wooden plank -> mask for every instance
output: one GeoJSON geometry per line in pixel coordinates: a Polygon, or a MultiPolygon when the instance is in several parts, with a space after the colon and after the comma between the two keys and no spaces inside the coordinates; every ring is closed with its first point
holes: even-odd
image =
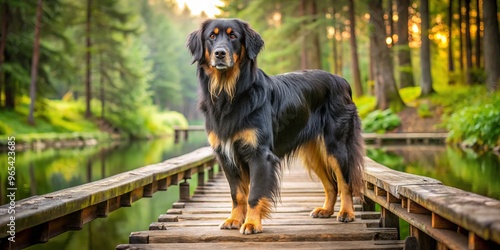
{"type": "Polygon", "coordinates": [[[430,214],[431,212],[427,209],[422,206],[414,201],[410,199],[407,199],[407,209],[408,213],[426,214],[430,214]]]}
{"type": "Polygon", "coordinates": [[[366,250],[374,249],[395,250],[402,250],[404,246],[404,241],[395,241],[389,240],[387,241],[353,241],[345,242],[339,241],[334,244],[329,241],[314,241],[292,242],[246,242],[245,244],[228,242],[212,243],[184,243],[156,244],[124,244],[117,246],[116,250],[152,250],[175,249],[200,249],[209,250],[232,249],[278,249],[282,250],[291,249],[299,249],[320,250],[324,249],[339,250],[347,250],[351,249],[366,250]]]}
{"type": "Polygon", "coordinates": [[[457,226],[457,225],[447,220],[435,213],[432,213],[432,226],[433,228],[442,229],[449,229],[456,230],[457,226]]]}
{"type": "Polygon", "coordinates": [[[198,227],[194,230],[185,227],[171,228],[167,230],[143,231],[134,233],[130,235],[130,242],[132,243],[138,240],[148,239],[148,243],[186,243],[209,242],[238,242],[259,241],[264,242],[305,241],[333,241],[350,240],[354,241],[359,240],[370,240],[374,239],[381,240],[397,240],[397,232],[395,229],[371,228],[365,228],[363,224],[345,223],[338,227],[327,225],[317,225],[311,226],[307,225],[280,227],[268,227],[264,228],[264,234],[246,235],[240,234],[238,230],[222,230],[212,227],[198,227]]]}
{"type": "MultiPolygon", "coordinates": [[[[299,218],[295,217],[292,219],[286,219],[288,218],[278,219],[273,218],[271,219],[263,219],[263,226],[282,226],[295,225],[293,226],[302,225],[330,225],[341,226],[346,223],[337,221],[335,217],[331,218],[317,218],[305,217],[299,218]]],[[[150,224],[150,231],[153,224],[155,228],[161,228],[165,230],[171,227],[213,227],[214,230],[217,229],[223,220],[203,220],[199,221],[191,220],[184,220],[173,222],[159,221],[165,219],[161,215],[158,222],[154,222],[150,224]]],[[[379,219],[368,219],[364,220],[357,218],[356,220],[350,223],[359,224],[363,224],[367,227],[373,228],[374,227],[378,227],[379,223],[379,219]]]]}

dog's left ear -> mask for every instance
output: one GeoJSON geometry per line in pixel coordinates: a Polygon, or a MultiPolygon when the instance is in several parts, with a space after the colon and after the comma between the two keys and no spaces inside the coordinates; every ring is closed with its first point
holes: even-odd
{"type": "Polygon", "coordinates": [[[190,51],[193,57],[192,64],[196,62],[201,60],[203,55],[202,33],[202,29],[193,32],[188,35],[186,43],[186,46],[190,51]]]}
{"type": "Polygon", "coordinates": [[[250,27],[248,23],[241,21],[240,21],[242,24],[244,32],[245,45],[248,55],[248,56],[251,60],[255,60],[258,54],[264,46],[264,42],[261,36],[254,30],[250,27]]]}

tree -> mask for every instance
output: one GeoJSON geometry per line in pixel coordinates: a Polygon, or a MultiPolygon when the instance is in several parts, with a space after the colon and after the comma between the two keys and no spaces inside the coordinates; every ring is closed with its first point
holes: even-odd
{"type": "Polygon", "coordinates": [[[377,103],[377,108],[383,110],[390,108],[395,112],[399,112],[405,106],[397,90],[396,83],[394,77],[392,60],[389,49],[386,44],[386,36],[384,20],[383,16],[384,12],[382,6],[382,0],[372,0],[369,2],[370,14],[370,26],[371,24],[370,40],[373,44],[372,57],[377,63],[374,64],[375,82],[375,87],[377,103]]]}
{"type": "Polygon", "coordinates": [[[476,26],[476,31],[475,38],[476,36],[475,45],[475,67],[477,68],[481,68],[481,28],[480,30],[481,24],[481,13],[480,0],[476,0],[476,20],[475,18],[476,26]]]}
{"type": "MultiPolygon", "coordinates": [[[[355,13],[354,8],[355,8],[354,4],[354,0],[349,0],[349,24],[351,36],[350,37],[350,41],[352,65],[352,70],[354,81],[354,92],[356,97],[359,97],[363,95],[363,91],[361,83],[360,67],[359,66],[358,51],[356,37],[355,13]]],[[[386,33],[384,29],[383,34],[386,33]]]]}
{"type": "Polygon", "coordinates": [[[408,23],[409,13],[408,9],[410,4],[410,0],[398,0],[397,3],[398,18],[397,25],[397,31],[398,39],[396,45],[396,50],[398,54],[399,71],[400,81],[400,88],[410,87],[415,85],[414,81],[413,74],[411,59],[411,51],[409,46],[409,42],[408,23]]]}
{"type": "Polygon", "coordinates": [[[425,96],[429,95],[434,92],[431,74],[430,50],[429,27],[429,5],[428,0],[421,0],[420,12],[422,21],[421,26],[421,40],[422,42],[420,50],[420,56],[422,73],[422,77],[420,85],[421,87],[421,96],[425,96]]]}
{"type": "Polygon", "coordinates": [[[86,60],[85,95],[85,104],[86,102],[85,117],[89,118],[92,116],[90,103],[92,98],[91,87],[91,28],[92,8],[91,10],[92,4],[92,0],[87,0],[86,17],[86,60]]]}
{"type": "Polygon", "coordinates": [[[497,16],[497,1],[483,1],[483,12],[484,32],[483,43],[484,53],[485,69],[487,76],[487,81],[486,79],[487,86],[490,91],[498,90],[498,86],[500,85],[500,41],[499,26],[497,16]]]}
{"type": "Polygon", "coordinates": [[[36,98],[36,82],[38,71],[39,54],[40,40],[41,19],[42,15],[42,0],[38,0],[37,5],[35,31],[33,46],[33,51],[31,71],[30,94],[30,99],[31,99],[29,111],[28,122],[29,124],[33,125],[35,124],[34,115],[34,109],[36,98]]]}
{"type": "Polygon", "coordinates": [[[448,70],[449,72],[453,72],[454,71],[454,67],[453,48],[452,38],[453,24],[453,0],[451,0],[449,1],[448,12],[448,70]]]}
{"type": "MultiPolygon", "coordinates": [[[[8,22],[9,11],[9,7],[7,3],[3,3],[2,6],[2,20],[1,27],[0,48],[0,96],[3,92],[3,87],[5,84],[4,73],[3,75],[2,65],[4,61],[5,53],[6,42],[8,22]]],[[[0,108],[2,108],[4,104],[0,102],[0,108]]]]}
{"type": "Polygon", "coordinates": [[[465,17],[464,15],[465,23],[465,41],[466,63],[466,83],[468,84],[472,84],[472,53],[472,44],[470,28],[470,4],[471,0],[465,0],[465,17]]]}
{"type": "Polygon", "coordinates": [[[461,72],[463,73],[464,71],[465,66],[464,65],[464,46],[463,42],[464,40],[463,35],[464,37],[463,30],[463,13],[462,8],[464,0],[458,0],[458,9],[459,17],[458,21],[459,31],[459,56],[460,58],[459,63],[461,72]]]}

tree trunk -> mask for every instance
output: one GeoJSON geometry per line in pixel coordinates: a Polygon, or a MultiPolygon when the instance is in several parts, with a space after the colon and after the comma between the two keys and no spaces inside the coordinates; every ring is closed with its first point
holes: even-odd
{"type": "Polygon", "coordinates": [[[35,35],[33,45],[32,66],[31,71],[30,94],[30,106],[29,111],[28,122],[31,126],[35,124],[34,115],[34,108],[36,100],[36,82],[38,71],[39,54],[40,36],[41,23],[42,11],[42,0],[38,0],[37,5],[36,19],[35,26],[35,35]]]}
{"type": "Polygon", "coordinates": [[[312,0],[306,2],[310,3],[310,6],[311,24],[313,25],[317,25],[317,27],[312,29],[311,32],[309,47],[309,66],[312,69],[320,69],[322,68],[321,57],[319,32],[320,28],[318,21],[317,15],[318,15],[316,0],[312,0]]]}
{"type": "Polygon", "coordinates": [[[459,16],[459,22],[458,20],[459,28],[459,40],[460,54],[459,52],[460,58],[459,62],[461,73],[463,74],[465,66],[464,65],[464,52],[463,54],[464,49],[463,40],[464,40],[463,35],[463,12],[462,13],[463,1],[465,0],[458,0],[459,4],[458,6],[459,16]]]}
{"type": "Polygon", "coordinates": [[[466,83],[468,84],[472,84],[472,45],[470,27],[470,4],[471,0],[465,0],[465,17],[464,15],[465,23],[465,39],[466,61],[466,83]]]}
{"type": "Polygon", "coordinates": [[[388,0],[388,25],[389,27],[388,32],[388,37],[392,38],[391,39],[390,46],[394,45],[393,36],[394,38],[394,30],[393,13],[393,0],[388,0]]]}
{"type": "Polygon", "coordinates": [[[100,56],[99,59],[100,65],[99,69],[100,71],[99,75],[100,79],[100,92],[101,110],[101,118],[104,122],[105,114],[105,97],[104,78],[104,68],[102,60],[102,56],[100,56]]]}
{"type": "Polygon", "coordinates": [[[483,11],[484,33],[483,42],[484,54],[488,56],[484,56],[485,70],[487,77],[486,83],[489,91],[495,91],[499,89],[500,81],[500,42],[499,25],[497,17],[497,1],[483,1],[483,11]]]}
{"type": "MultiPolygon", "coordinates": [[[[0,47],[0,96],[2,96],[3,91],[5,84],[5,75],[2,70],[2,65],[4,61],[5,55],[6,40],[7,34],[9,9],[8,10],[8,6],[5,2],[3,5],[1,30],[0,47]]],[[[0,110],[3,106],[3,104],[1,101],[1,97],[0,99],[0,110]]]]}
{"type": "Polygon", "coordinates": [[[91,0],[87,0],[87,7],[86,34],[86,78],[85,82],[86,102],[86,106],[85,117],[89,119],[92,115],[91,110],[91,105],[90,107],[92,95],[91,94],[91,36],[91,0]]]}
{"type": "Polygon", "coordinates": [[[429,28],[429,5],[428,0],[421,0],[420,12],[422,21],[421,26],[421,40],[422,42],[420,50],[421,67],[422,71],[421,88],[421,96],[426,96],[434,92],[431,74],[430,49],[429,28]]]}
{"type": "Polygon", "coordinates": [[[394,112],[398,112],[405,106],[397,90],[396,84],[393,73],[393,65],[389,49],[386,44],[386,35],[383,15],[382,0],[369,0],[370,18],[370,25],[372,26],[370,34],[370,39],[373,44],[373,59],[377,62],[374,66],[375,79],[376,83],[375,87],[377,103],[377,108],[383,110],[389,108],[394,112]]]}
{"type": "MultiPolygon", "coordinates": [[[[335,32],[332,39],[332,48],[333,60],[334,68],[333,66],[334,72],[335,74],[339,74],[339,68],[338,59],[339,61],[338,55],[337,40],[336,38],[339,31],[338,29],[337,31],[336,25],[337,21],[335,19],[336,11],[336,7],[333,7],[332,16],[333,23],[332,24],[334,28],[335,32]]],[[[334,0],[331,1],[331,6],[334,6],[335,2],[334,0]]]]}
{"type": "Polygon", "coordinates": [[[398,36],[398,40],[396,44],[396,50],[398,53],[399,68],[400,84],[400,88],[410,87],[415,86],[413,75],[412,65],[411,60],[411,51],[409,45],[408,21],[409,13],[408,9],[410,5],[410,0],[398,0],[397,3],[398,15],[397,30],[398,36]]]}
{"type": "Polygon", "coordinates": [[[449,72],[453,72],[454,70],[453,45],[452,41],[453,19],[453,0],[450,0],[449,4],[448,13],[448,70],[449,72]]]}
{"type": "MultiPolygon", "coordinates": [[[[338,68],[339,70],[338,75],[341,76],[343,75],[343,39],[341,34],[338,46],[339,51],[338,56],[338,68]]],[[[338,26],[337,30],[342,34],[342,31],[344,27],[340,22],[337,22],[337,26],[338,26]]]]}
{"type": "MultiPolygon", "coordinates": [[[[361,83],[360,71],[358,57],[357,43],[356,39],[355,24],[354,1],[355,0],[349,0],[349,9],[350,31],[350,41],[352,66],[352,70],[354,82],[354,92],[356,97],[359,97],[363,95],[363,91],[361,83]]],[[[383,31],[383,34],[385,34],[385,31],[383,31]]]]}
{"type": "Polygon", "coordinates": [[[476,30],[475,53],[475,67],[479,69],[480,67],[481,69],[481,28],[480,30],[481,24],[481,15],[480,17],[481,11],[481,7],[480,0],[476,0],[476,8],[477,12],[476,19],[476,24],[477,28],[476,30]]]}
{"type": "MultiPolygon", "coordinates": [[[[308,68],[307,59],[307,46],[306,42],[307,40],[305,36],[302,36],[301,53],[301,58],[300,56],[301,63],[300,65],[301,69],[306,69],[308,68]]],[[[300,0],[299,11],[299,15],[300,17],[304,17],[305,15],[305,0],[300,0]]],[[[305,24],[303,20],[302,25],[303,27],[305,24]]]]}

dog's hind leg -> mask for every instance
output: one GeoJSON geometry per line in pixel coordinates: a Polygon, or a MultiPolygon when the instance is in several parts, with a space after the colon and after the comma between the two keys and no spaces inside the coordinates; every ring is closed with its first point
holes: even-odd
{"type": "Polygon", "coordinates": [[[341,203],[340,206],[340,210],[337,216],[337,220],[343,222],[349,222],[354,221],[355,217],[354,210],[353,199],[351,190],[348,184],[345,180],[343,176],[342,171],[337,160],[334,156],[330,155],[327,158],[328,165],[332,168],[336,176],[339,192],[340,190],[340,199],[341,203]]]}
{"type": "Polygon", "coordinates": [[[299,157],[302,159],[303,163],[309,171],[313,171],[321,181],[323,185],[325,194],[325,199],[323,207],[316,207],[309,215],[314,218],[329,218],[334,212],[334,208],[337,198],[337,184],[333,177],[331,169],[327,167],[325,158],[326,152],[323,141],[319,139],[316,139],[303,144],[299,150],[299,157]]]}
{"type": "Polygon", "coordinates": [[[245,222],[240,229],[240,233],[247,234],[262,233],[263,229],[262,224],[262,219],[270,217],[270,214],[276,198],[279,196],[279,159],[269,151],[257,152],[249,161],[250,183],[250,191],[248,199],[248,204],[245,222]]]}

